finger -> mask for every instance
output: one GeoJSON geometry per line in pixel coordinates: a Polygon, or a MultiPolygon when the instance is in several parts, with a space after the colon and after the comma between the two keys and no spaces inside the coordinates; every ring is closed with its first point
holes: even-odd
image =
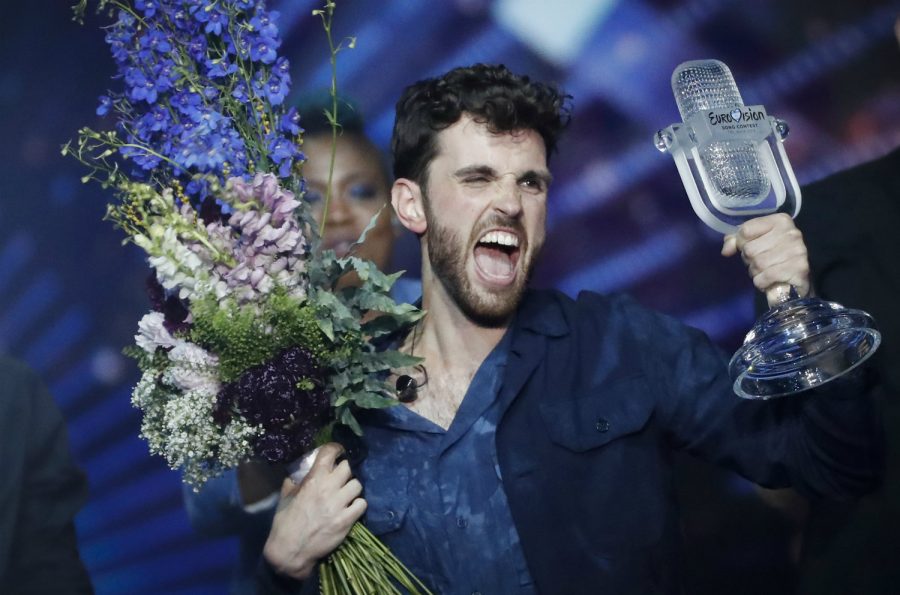
{"type": "Polygon", "coordinates": [[[300,488],[300,484],[294,482],[290,477],[287,477],[283,480],[280,492],[281,494],[281,501],[286,502],[288,498],[294,496],[300,488]]]}
{"type": "Polygon", "coordinates": [[[733,234],[729,234],[724,236],[723,245],[721,250],[721,254],[726,257],[732,256],[738,252],[736,236],[733,234]]]}
{"type": "Polygon", "coordinates": [[[352,477],[352,471],[347,460],[343,460],[335,466],[331,473],[332,480],[339,486],[345,485],[352,477]]]}
{"type": "Polygon", "coordinates": [[[786,301],[790,298],[791,286],[792,285],[780,283],[771,286],[767,289],[765,291],[767,302],[770,307],[773,307],[786,301]]]}
{"type": "Polygon", "coordinates": [[[782,284],[786,284],[794,287],[800,296],[804,296],[808,294],[809,290],[808,276],[794,264],[779,266],[766,269],[753,277],[754,286],[761,291],[768,292],[774,286],[782,284]]]}
{"type": "Polygon", "coordinates": [[[802,234],[795,226],[787,230],[777,229],[757,238],[744,242],[740,248],[744,256],[751,262],[766,254],[775,253],[796,255],[801,253],[805,254],[805,247],[802,234]]]}
{"type": "Polygon", "coordinates": [[[794,269],[794,276],[808,274],[808,261],[806,247],[802,244],[792,244],[785,247],[769,250],[745,259],[751,277],[755,276],[768,269],[780,268],[786,270],[794,269]]]}
{"type": "Polygon", "coordinates": [[[349,527],[355,522],[360,519],[367,509],[367,503],[365,499],[358,497],[352,501],[350,505],[341,511],[336,519],[341,523],[345,523],[349,532],[349,527]]]}
{"type": "Polygon", "coordinates": [[[338,496],[340,500],[348,505],[361,495],[363,491],[363,485],[356,479],[350,479],[339,491],[338,496]]]}
{"type": "Polygon", "coordinates": [[[775,230],[786,230],[792,228],[796,228],[790,216],[784,213],[777,213],[751,219],[743,223],[739,228],[737,234],[739,241],[747,242],[763,236],[775,230]]]}
{"type": "Polygon", "coordinates": [[[337,458],[344,452],[344,448],[339,444],[332,441],[321,446],[319,452],[313,465],[313,469],[322,471],[329,472],[334,468],[337,458]]]}

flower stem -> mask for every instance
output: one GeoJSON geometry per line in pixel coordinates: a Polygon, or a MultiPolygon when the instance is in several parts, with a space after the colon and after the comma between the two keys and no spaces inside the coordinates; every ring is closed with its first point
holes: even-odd
{"type": "Polygon", "coordinates": [[[326,0],[324,10],[317,11],[321,17],[329,48],[330,56],[331,79],[329,90],[331,101],[331,111],[326,113],[327,118],[332,130],[332,137],[328,179],[323,207],[322,219],[319,226],[319,237],[323,236],[328,214],[328,210],[332,196],[332,186],[336,154],[336,147],[338,131],[337,68],[337,54],[340,48],[335,48],[332,32],[332,25],[335,3],[331,0],[326,0]]]}
{"type": "Polygon", "coordinates": [[[376,537],[362,523],[355,523],[343,543],[324,562],[320,570],[320,595],[400,595],[404,592],[397,587],[402,587],[410,595],[432,595],[430,590],[376,537]]]}

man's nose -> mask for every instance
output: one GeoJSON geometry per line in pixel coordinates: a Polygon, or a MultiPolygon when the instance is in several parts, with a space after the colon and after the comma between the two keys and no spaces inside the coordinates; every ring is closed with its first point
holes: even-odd
{"type": "Polygon", "coordinates": [[[522,212],[522,199],[521,190],[516,180],[509,176],[505,176],[497,181],[498,190],[494,206],[497,210],[511,217],[516,217],[522,212]]]}

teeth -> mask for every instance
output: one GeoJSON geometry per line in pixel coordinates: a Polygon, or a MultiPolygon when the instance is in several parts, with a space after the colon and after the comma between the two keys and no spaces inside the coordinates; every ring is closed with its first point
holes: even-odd
{"type": "Polygon", "coordinates": [[[482,243],[488,243],[506,246],[519,247],[519,240],[516,235],[508,232],[500,231],[491,231],[483,236],[480,241],[482,243]]]}

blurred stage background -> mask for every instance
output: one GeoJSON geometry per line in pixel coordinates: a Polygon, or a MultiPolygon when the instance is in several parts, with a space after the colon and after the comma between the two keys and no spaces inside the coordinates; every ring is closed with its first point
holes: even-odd
{"type": "MultiPolygon", "coordinates": [[[[715,57],[730,65],[747,104],[759,103],[792,125],[787,149],[802,184],[877,156],[900,144],[900,56],[893,30],[900,2],[865,0],[569,0],[560,3],[537,0],[345,0],[338,3],[336,36],[357,35],[357,47],[339,55],[339,87],[358,101],[378,144],[388,145],[395,99],[403,85],[465,63],[496,62],[560,85],[574,96],[574,121],[554,161],[547,245],[536,283],[574,293],[581,289],[631,292],[638,300],[702,328],[730,352],[752,320],[752,288],[739,260],[719,257],[720,237],[703,226],[693,214],[670,157],[657,152],[651,141],[654,131],[679,119],[668,81],[674,66],[687,59],[715,57]]],[[[236,547],[227,540],[206,540],[193,535],[182,508],[179,478],[138,439],[138,416],[128,403],[137,368],[121,355],[147,306],[143,290],[147,268],[135,250],[119,247],[121,236],[102,220],[106,198],[96,185],[82,186],[78,163],[61,157],[58,148],[82,126],[108,127],[94,116],[97,98],[111,83],[112,64],[95,16],[82,27],[70,22],[69,1],[5,2],[0,36],[0,351],[22,358],[41,373],[67,416],[73,450],[89,477],[92,497],[78,520],[82,553],[99,593],[224,593],[236,547]]],[[[789,592],[788,525],[759,504],[750,486],[732,477],[686,463],[683,483],[692,593],[721,592],[727,580],[731,592],[789,592]]],[[[270,0],[270,6],[281,11],[282,53],[291,60],[294,94],[327,85],[325,37],[311,13],[320,0],[270,0]]],[[[399,260],[410,267],[416,260],[400,253],[399,260]]]]}

